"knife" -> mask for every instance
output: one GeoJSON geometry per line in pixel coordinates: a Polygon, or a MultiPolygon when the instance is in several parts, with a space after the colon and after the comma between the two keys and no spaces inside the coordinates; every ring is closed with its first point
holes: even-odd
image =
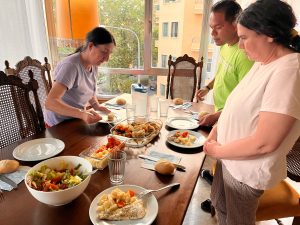
{"type": "Polygon", "coordinates": [[[14,189],[17,188],[17,184],[12,180],[4,175],[0,175],[0,180],[5,183],[13,187],[14,189]]]}
{"type": "MultiPolygon", "coordinates": [[[[150,160],[156,162],[160,160],[161,159],[157,158],[147,155],[146,155],[141,154],[137,156],[140,158],[150,160]]],[[[184,171],[186,170],[186,167],[182,165],[175,163],[171,162],[176,168],[181,170],[184,171]]]]}

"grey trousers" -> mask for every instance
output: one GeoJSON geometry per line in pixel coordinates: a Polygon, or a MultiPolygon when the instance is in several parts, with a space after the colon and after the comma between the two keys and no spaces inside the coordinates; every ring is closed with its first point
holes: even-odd
{"type": "Polygon", "coordinates": [[[216,171],[214,177],[211,191],[211,195],[212,203],[216,210],[219,225],[255,225],[256,212],[258,205],[258,198],[262,195],[264,191],[251,188],[251,187],[234,179],[231,175],[226,169],[224,165],[222,165],[221,161],[217,161],[216,171]]]}

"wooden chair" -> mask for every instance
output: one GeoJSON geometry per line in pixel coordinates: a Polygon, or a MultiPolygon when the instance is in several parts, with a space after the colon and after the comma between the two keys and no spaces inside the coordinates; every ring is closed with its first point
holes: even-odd
{"type": "Polygon", "coordinates": [[[41,132],[45,129],[44,119],[41,107],[37,93],[38,87],[37,81],[33,79],[32,72],[28,84],[23,84],[21,78],[14,76],[7,76],[4,72],[0,71],[0,149],[5,147],[10,144],[25,138],[41,132]],[[31,92],[34,97],[34,105],[31,101],[29,95],[31,92]]]}
{"type": "MultiPolygon", "coordinates": [[[[16,64],[16,75],[22,79],[23,83],[28,83],[30,79],[29,72],[31,71],[33,74],[34,79],[37,80],[39,87],[37,94],[38,93],[39,100],[43,110],[44,110],[45,105],[45,101],[52,85],[50,74],[50,70],[48,70],[48,65],[44,66],[37,60],[32,58],[28,56],[25,57],[25,58],[16,64]],[[48,76],[47,78],[46,74],[47,72],[48,76]]],[[[49,63],[47,59],[46,64],[49,63]]]]}
{"type": "Polygon", "coordinates": [[[52,79],[50,71],[51,71],[51,66],[48,62],[48,58],[46,57],[44,57],[44,60],[45,64],[43,65],[47,74],[47,79],[50,90],[52,87],[52,79]]]}
{"type": "MultiPolygon", "coordinates": [[[[279,218],[294,217],[293,225],[300,225],[300,196],[299,191],[296,191],[286,180],[282,180],[278,185],[271,189],[264,192],[259,201],[259,205],[257,210],[256,219],[258,221],[276,219],[279,225],[280,223],[279,218]]],[[[299,138],[287,156],[287,165],[288,177],[296,182],[300,182],[300,136],[299,138]]]]}
{"type": "Polygon", "coordinates": [[[16,73],[15,69],[10,67],[9,63],[6,59],[5,62],[5,71],[6,75],[16,75],[16,73]]]}
{"type": "Polygon", "coordinates": [[[179,57],[174,61],[172,61],[172,55],[169,56],[168,65],[169,69],[168,73],[167,82],[166,98],[169,98],[169,93],[171,98],[172,99],[177,98],[181,98],[189,101],[193,101],[196,92],[196,88],[200,88],[202,72],[203,64],[203,57],[201,58],[201,62],[197,62],[193,57],[189,57],[186,53],[183,57],[179,57]],[[197,69],[199,69],[199,75],[197,78],[197,69]]]}

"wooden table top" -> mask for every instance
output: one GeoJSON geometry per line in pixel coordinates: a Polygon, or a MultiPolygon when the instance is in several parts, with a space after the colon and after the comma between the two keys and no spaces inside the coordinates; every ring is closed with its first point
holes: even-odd
{"type": "MultiPolygon", "coordinates": [[[[181,184],[179,189],[170,192],[168,190],[155,193],[159,207],[158,214],[153,224],[159,224],[163,225],[167,224],[178,225],[182,223],[194,190],[204,157],[202,147],[197,149],[182,149],[166,144],[166,137],[170,129],[164,124],[159,136],[154,139],[150,147],[144,147],[137,149],[126,149],[132,154],[128,154],[125,172],[125,184],[137,185],[149,189],[155,189],[174,182],[178,182],[181,184]],[[164,176],[141,167],[142,160],[137,157],[138,154],[146,154],[151,150],[155,150],[181,157],[181,164],[186,166],[186,172],[177,171],[174,176],[164,176]]],[[[101,192],[111,186],[109,179],[108,168],[105,169],[92,175],[90,182],[83,194],[69,204],[55,207],[46,205],[35,200],[31,195],[23,182],[19,184],[17,189],[9,192],[4,191],[5,200],[0,203],[0,224],[11,225],[18,225],[22,224],[35,225],[65,225],[69,224],[76,225],[92,225],[89,216],[89,207],[94,198],[101,192]]],[[[89,126],[80,120],[75,119],[67,121],[47,129],[43,134],[37,135],[13,144],[2,150],[2,158],[13,158],[12,153],[13,149],[21,143],[36,138],[51,137],[61,139],[65,144],[65,149],[58,155],[79,155],[80,152],[90,146],[96,144],[107,143],[106,135],[110,133],[110,128],[107,124],[97,123],[89,126]]],[[[194,103],[190,109],[196,111],[213,111],[213,106],[202,103],[194,103]]],[[[169,109],[169,116],[189,116],[181,110],[175,110],[169,109]]],[[[210,130],[201,128],[199,131],[206,136],[210,130]]],[[[21,162],[21,164],[32,166],[38,162],[21,162]]],[[[118,110],[116,113],[125,114],[125,110],[118,110]]],[[[165,123],[165,118],[161,120],[165,123]]]]}

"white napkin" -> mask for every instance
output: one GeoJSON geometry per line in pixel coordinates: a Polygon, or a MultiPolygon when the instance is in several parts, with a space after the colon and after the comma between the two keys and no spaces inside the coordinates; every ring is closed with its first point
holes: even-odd
{"type": "MultiPolygon", "coordinates": [[[[155,151],[151,150],[148,155],[154,157],[158,159],[164,159],[169,161],[173,163],[179,164],[181,158],[173,155],[159,152],[155,151]]],[[[143,162],[144,163],[140,166],[146,169],[152,170],[156,170],[154,168],[156,162],[146,159],[144,159],[143,162]]]]}
{"type": "MultiPolygon", "coordinates": [[[[20,166],[16,172],[15,170],[15,172],[2,175],[3,176],[5,176],[13,181],[17,184],[18,184],[23,181],[27,172],[30,168],[31,167],[25,166],[20,166]]],[[[13,187],[10,185],[0,180],[0,189],[4,190],[9,191],[13,190],[13,187]]]]}

